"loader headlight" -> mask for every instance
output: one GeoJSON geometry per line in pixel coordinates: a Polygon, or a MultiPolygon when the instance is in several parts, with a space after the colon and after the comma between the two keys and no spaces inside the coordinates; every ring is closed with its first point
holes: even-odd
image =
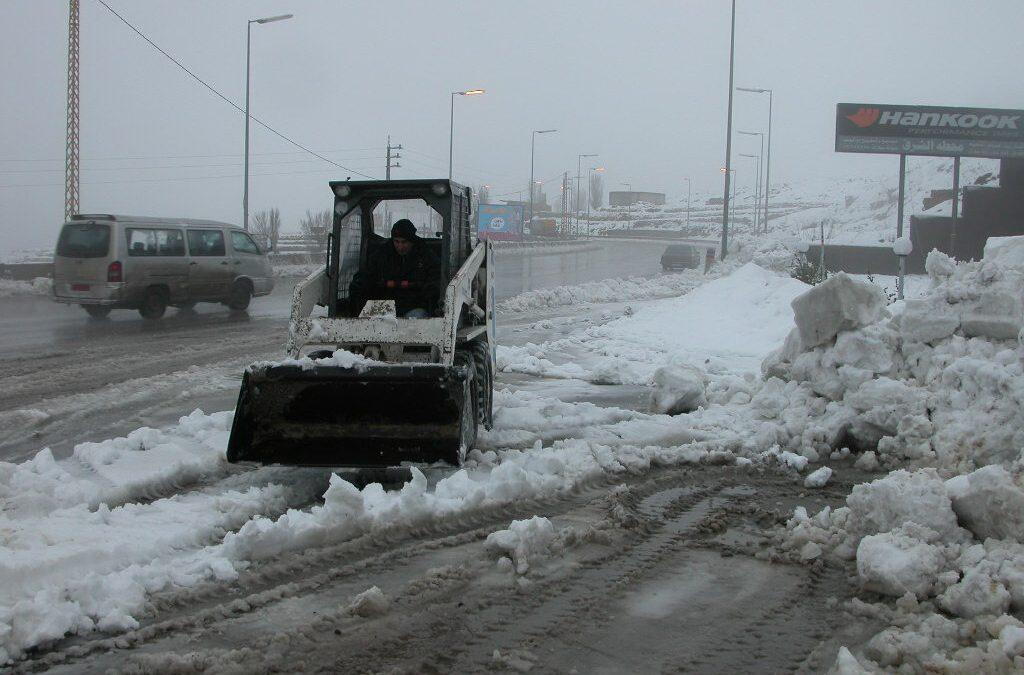
{"type": "Polygon", "coordinates": [[[444,196],[447,191],[447,186],[443,183],[436,183],[431,185],[431,189],[434,194],[438,196],[444,196]]]}
{"type": "Polygon", "coordinates": [[[348,197],[351,193],[351,186],[343,184],[335,187],[334,191],[337,197],[342,198],[348,197]]]}

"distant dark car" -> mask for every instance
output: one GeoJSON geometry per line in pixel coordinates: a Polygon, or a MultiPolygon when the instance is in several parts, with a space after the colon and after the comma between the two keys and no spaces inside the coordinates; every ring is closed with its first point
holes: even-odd
{"type": "Polygon", "coordinates": [[[675,244],[667,247],[661,258],[661,264],[664,270],[681,269],[696,269],[700,266],[701,260],[700,250],[695,246],[684,244],[675,244]]]}

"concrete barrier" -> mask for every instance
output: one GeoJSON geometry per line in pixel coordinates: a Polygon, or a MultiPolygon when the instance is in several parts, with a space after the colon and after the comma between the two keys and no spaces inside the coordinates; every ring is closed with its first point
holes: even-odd
{"type": "Polygon", "coordinates": [[[0,263],[0,278],[23,281],[31,280],[40,277],[52,277],[53,273],[53,266],[52,262],[37,262],[33,263],[0,263]]]}

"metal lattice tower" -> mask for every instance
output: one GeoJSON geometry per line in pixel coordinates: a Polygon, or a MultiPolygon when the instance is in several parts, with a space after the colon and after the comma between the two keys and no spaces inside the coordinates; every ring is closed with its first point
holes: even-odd
{"type": "Polygon", "coordinates": [[[79,212],[79,0],[69,0],[68,74],[67,83],[67,117],[66,140],[65,192],[65,220],[79,212]]]}

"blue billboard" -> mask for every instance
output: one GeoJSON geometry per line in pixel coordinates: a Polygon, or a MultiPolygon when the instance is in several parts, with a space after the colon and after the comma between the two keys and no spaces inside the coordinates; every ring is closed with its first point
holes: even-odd
{"type": "Polygon", "coordinates": [[[478,235],[479,239],[502,240],[513,240],[518,241],[522,239],[523,225],[523,206],[514,205],[480,204],[478,208],[478,235]]]}

